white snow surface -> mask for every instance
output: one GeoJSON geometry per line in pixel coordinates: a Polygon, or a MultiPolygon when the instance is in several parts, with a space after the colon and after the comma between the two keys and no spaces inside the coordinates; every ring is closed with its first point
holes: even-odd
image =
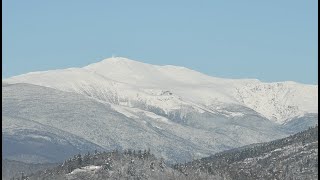
{"type": "MultiPolygon", "coordinates": [[[[81,68],[72,68],[28,73],[3,80],[3,83],[26,83],[54,88],[59,90],[78,93],[103,101],[113,104],[112,108],[121,113],[129,117],[134,117],[136,113],[130,113],[131,109],[127,109],[124,107],[135,108],[145,110],[151,107],[160,109],[167,114],[173,111],[180,110],[184,107],[189,107],[198,112],[202,112],[206,111],[214,113],[212,109],[218,109],[221,104],[224,106],[235,104],[247,107],[252,109],[268,119],[277,123],[283,123],[289,121],[294,117],[300,116],[306,113],[317,113],[318,105],[318,85],[308,85],[289,81],[283,82],[265,83],[255,79],[229,79],[212,77],[187,68],[169,65],[161,66],[148,64],[120,57],[113,57],[101,61],[81,68]]],[[[228,112],[229,116],[240,116],[243,114],[228,112]]],[[[155,116],[150,114],[146,116],[155,116]]]]}
{"type": "Polygon", "coordinates": [[[87,166],[79,168],[78,168],[74,170],[68,174],[66,175],[71,175],[76,174],[82,172],[90,172],[94,173],[95,171],[100,169],[102,166],[98,166],[90,165],[91,166],[87,166]]]}

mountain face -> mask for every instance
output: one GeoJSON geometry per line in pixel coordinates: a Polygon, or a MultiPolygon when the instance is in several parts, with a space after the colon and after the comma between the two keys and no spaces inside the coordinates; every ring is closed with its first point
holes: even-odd
{"type": "Polygon", "coordinates": [[[20,83],[3,86],[3,120],[4,156],[11,159],[29,162],[45,162],[58,161],[69,156],[73,153],[91,151],[96,148],[113,149],[130,149],[149,148],[158,155],[172,161],[182,161],[190,159],[194,156],[205,156],[223,150],[255,142],[261,142],[286,135],[277,125],[259,116],[251,110],[241,107],[234,107],[229,109],[248,113],[240,118],[227,118],[223,115],[192,112],[188,113],[185,120],[168,119],[154,113],[135,108],[130,113],[125,115],[115,110],[112,104],[103,103],[79,94],[57,90],[50,88],[34,85],[20,83]],[[33,161],[25,159],[34,155],[33,161]]]}
{"type": "MultiPolygon", "coordinates": [[[[317,85],[306,85],[293,82],[263,83],[257,80],[247,79],[242,80],[226,79],[211,77],[183,67],[150,65],[123,58],[112,58],[81,68],[74,68],[30,73],[3,80],[3,115],[5,123],[2,131],[7,139],[8,147],[20,146],[25,137],[32,137],[31,141],[38,144],[39,136],[42,144],[50,143],[58,144],[59,148],[72,146],[73,151],[85,152],[90,147],[107,149],[150,148],[155,154],[173,162],[189,160],[195,157],[201,157],[225,150],[253,143],[269,141],[274,139],[281,138],[301,130],[301,127],[307,127],[316,124],[318,118],[317,114],[318,102],[317,85]]],[[[17,152],[10,155],[11,159],[21,160],[25,156],[26,152],[17,152]]],[[[38,152],[32,155],[45,160],[51,159],[38,152]]],[[[66,154],[58,154],[59,158],[66,158],[66,154]]]]}

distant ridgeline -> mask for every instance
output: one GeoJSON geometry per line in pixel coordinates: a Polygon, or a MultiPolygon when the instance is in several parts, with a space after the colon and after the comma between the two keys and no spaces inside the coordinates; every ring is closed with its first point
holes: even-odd
{"type": "Polygon", "coordinates": [[[88,153],[84,155],[79,154],[65,161],[60,165],[53,168],[44,170],[22,177],[16,177],[15,179],[50,179],[54,180],[67,179],[164,179],[222,179],[235,179],[239,180],[262,179],[318,179],[318,125],[309,129],[288,137],[270,142],[250,145],[218,153],[209,157],[182,164],[166,165],[163,158],[158,159],[148,150],[139,151],[131,150],[127,150],[120,152],[116,150],[111,152],[100,152],[88,153]]]}

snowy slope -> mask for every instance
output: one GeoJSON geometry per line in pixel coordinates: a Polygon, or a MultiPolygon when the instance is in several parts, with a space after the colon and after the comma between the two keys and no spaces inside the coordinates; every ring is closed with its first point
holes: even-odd
{"type": "MultiPolygon", "coordinates": [[[[99,146],[107,150],[118,149],[150,149],[158,156],[172,162],[176,161],[181,162],[192,159],[195,155],[202,157],[224,150],[253,143],[268,141],[288,135],[276,124],[260,116],[252,110],[241,106],[231,106],[219,109],[220,113],[200,112],[194,111],[186,112],[184,118],[162,116],[146,110],[107,103],[75,93],[62,91],[46,87],[28,84],[3,85],[2,113],[3,121],[2,133],[11,137],[19,146],[22,154],[27,154],[24,150],[40,141],[46,147],[65,153],[69,145],[73,146],[72,150],[81,151],[99,146]],[[228,112],[234,112],[234,116],[229,115],[228,112]],[[239,115],[241,111],[244,115],[239,115]],[[28,138],[32,140],[26,142],[28,138]]],[[[38,148],[41,152],[28,150],[29,156],[44,156],[43,148],[38,148]]],[[[11,141],[5,141],[4,146],[9,147],[11,141]]],[[[13,152],[17,148],[12,147],[6,152],[13,152]]]]}
{"type": "Polygon", "coordinates": [[[2,146],[3,158],[7,159],[16,160],[29,163],[34,163],[57,162],[61,161],[74,155],[75,153],[91,151],[98,149],[103,150],[103,148],[83,138],[57,128],[44,124],[39,123],[39,122],[17,117],[2,115],[2,146]]]}
{"type": "Polygon", "coordinates": [[[65,91],[79,93],[106,102],[121,106],[137,108],[168,117],[177,111],[188,111],[191,109],[197,112],[204,112],[219,113],[219,108],[231,105],[238,105],[250,108],[270,120],[281,124],[291,120],[292,118],[302,116],[307,113],[317,113],[318,103],[317,85],[308,85],[291,82],[264,83],[254,79],[226,79],[213,77],[182,67],[168,65],[164,66],[152,65],[119,57],[114,57],[87,66],[82,68],[73,68],[30,73],[12,77],[2,81],[6,83],[26,83],[49,87],[65,91]]]}

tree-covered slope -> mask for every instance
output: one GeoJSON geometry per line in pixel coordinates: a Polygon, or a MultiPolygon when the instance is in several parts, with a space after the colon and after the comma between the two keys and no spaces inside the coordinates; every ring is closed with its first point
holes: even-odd
{"type": "Polygon", "coordinates": [[[265,143],[251,145],[215,154],[215,155],[188,163],[185,165],[175,165],[176,168],[183,172],[192,169],[198,169],[199,171],[215,175],[219,175],[223,176],[227,179],[305,179],[317,179],[318,175],[318,126],[317,126],[285,138],[265,143]]]}

